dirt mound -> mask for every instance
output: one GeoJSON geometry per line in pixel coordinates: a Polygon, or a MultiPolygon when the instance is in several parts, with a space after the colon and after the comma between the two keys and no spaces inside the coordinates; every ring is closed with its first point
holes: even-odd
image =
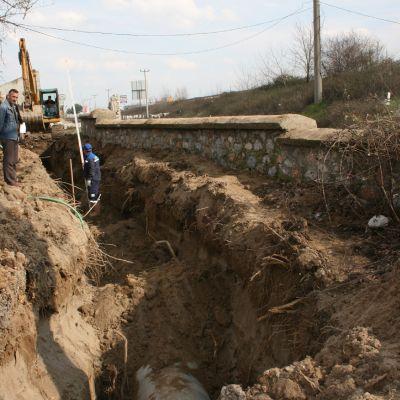
{"type": "Polygon", "coordinates": [[[275,368],[266,371],[258,379],[258,383],[245,391],[239,386],[233,385],[224,387],[218,400],[233,400],[239,398],[245,400],[266,399],[270,398],[277,399],[297,400],[316,399],[332,400],[337,399],[375,399],[398,398],[399,386],[399,367],[398,363],[389,362],[388,354],[382,353],[380,341],[365,328],[356,327],[349,331],[328,339],[322,350],[316,355],[315,359],[308,357],[302,361],[296,362],[289,366],[281,369],[275,368]],[[374,392],[380,394],[370,394],[374,392]]]}
{"type": "Polygon", "coordinates": [[[29,151],[23,150],[18,168],[23,189],[0,185],[0,218],[2,226],[0,233],[0,344],[0,399],[40,399],[45,398],[82,399],[84,393],[89,394],[88,376],[93,373],[93,359],[97,351],[98,341],[93,329],[84,322],[76,311],[74,293],[86,290],[83,274],[89,253],[87,245],[90,233],[86,225],[82,226],[78,219],[63,205],[40,200],[40,195],[62,200],[68,199],[45,171],[38,157],[29,151]],[[83,339],[82,332],[87,336],[83,339]]]}

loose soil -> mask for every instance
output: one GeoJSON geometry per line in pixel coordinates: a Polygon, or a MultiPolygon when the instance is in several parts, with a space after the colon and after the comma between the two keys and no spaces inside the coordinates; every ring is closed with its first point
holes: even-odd
{"type": "MultiPolygon", "coordinates": [[[[10,275],[8,288],[16,287],[12,296],[6,286],[0,287],[0,298],[10,322],[1,342],[0,369],[14,385],[0,386],[0,399],[92,399],[95,391],[98,399],[135,399],[137,390],[136,371],[146,364],[157,370],[177,364],[191,366],[191,372],[204,386],[212,399],[399,399],[399,285],[395,234],[365,232],[365,222],[355,216],[350,200],[332,193],[327,199],[320,195],[319,188],[279,183],[244,172],[234,174],[197,157],[173,154],[143,154],[111,146],[94,145],[102,160],[103,188],[100,215],[86,218],[90,227],[83,226],[63,205],[30,199],[38,194],[61,198],[68,196],[47,175],[37,156],[25,149],[21,158],[23,190],[1,187],[0,204],[5,210],[2,223],[9,228],[0,232],[1,272],[10,275]],[[23,333],[23,321],[30,320],[28,334],[23,333]],[[17,387],[17,364],[23,386],[17,387]],[[39,271],[58,278],[44,280],[39,271]],[[327,208],[328,200],[343,207],[327,208]],[[13,212],[21,215],[16,223],[13,212]]],[[[74,137],[60,137],[41,156],[46,166],[62,188],[69,188],[69,157],[73,159],[77,186],[81,181],[74,137]]],[[[84,209],[85,196],[77,189],[78,197],[84,209]]]]}

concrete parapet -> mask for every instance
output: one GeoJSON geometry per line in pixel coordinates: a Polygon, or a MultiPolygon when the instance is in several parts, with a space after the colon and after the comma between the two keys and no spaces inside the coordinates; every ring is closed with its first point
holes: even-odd
{"type": "Polygon", "coordinates": [[[267,130],[290,131],[298,129],[317,129],[316,121],[307,117],[295,114],[286,114],[284,115],[273,115],[267,116],[263,115],[241,116],[205,117],[189,118],[171,118],[157,119],[115,120],[102,119],[97,122],[98,127],[118,128],[129,127],[147,127],[163,129],[180,129],[184,130],[201,129],[220,129],[225,130],[229,129],[258,130],[267,130]]]}
{"type": "Polygon", "coordinates": [[[82,120],[83,118],[84,120],[89,119],[96,119],[100,120],[107,119],[111,120],[116,119],[116,115],[114,111],[107,109],[95,109],[91,112],[86,114],[82,114],[78,117],[82,120]]]}

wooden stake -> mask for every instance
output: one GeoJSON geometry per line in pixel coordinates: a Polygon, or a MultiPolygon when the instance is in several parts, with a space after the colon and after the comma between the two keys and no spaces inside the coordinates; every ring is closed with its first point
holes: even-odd
{"type": "Polygon", "coordinates": [[[73,167],[72,160],[71,158],[69,159],[70,171],[71,182],[72,192],[73,202],[74,208],[76,204],[75,197],[75,191],[74,180],[73,167]]]}
{"type": "Polygon", "coordinates": [[[122,379],[121,390],[121,399],[125,398],[124,397],[124,388],[128,388],[127,381],[127,372],[128,352],[128,341],[125,335],[123,335],[120,331],[116,331],[117,334],[123,339],[124,343],[124,370],[122,379]]]}

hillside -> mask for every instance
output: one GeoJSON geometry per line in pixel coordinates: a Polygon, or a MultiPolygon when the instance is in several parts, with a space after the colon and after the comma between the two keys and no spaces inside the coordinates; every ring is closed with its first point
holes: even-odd
{"type": "MultiPolygon", "coordinates": [[[[397,110],[399,102],[397,95],[400,91],[400,62],[391,60],[386,60],[361,71],[351,71],[326,77],[324,81],[324,101],[318,105],[313,105],[313,82],[307,82],[303,79],[292,77],[285,79],[278,77],[270,84],[250,90],[231,92],[212,96],[202,97],[178,101],[172,103],[160,102],[150,107],[150,114],[169,113],[168,117],[190,117],[232,115],[247,115],[297,113],[311,117],[317,120],[319,127],[343,127],[371,115],[397,110]],[[384,102],[388,91],[392,92],[392,101],[388,108],[384,102]]],[[[123,115],[130,115],[139,114],[141,110],[136,107],[129,107],[123,111],[123,115]]]]}

